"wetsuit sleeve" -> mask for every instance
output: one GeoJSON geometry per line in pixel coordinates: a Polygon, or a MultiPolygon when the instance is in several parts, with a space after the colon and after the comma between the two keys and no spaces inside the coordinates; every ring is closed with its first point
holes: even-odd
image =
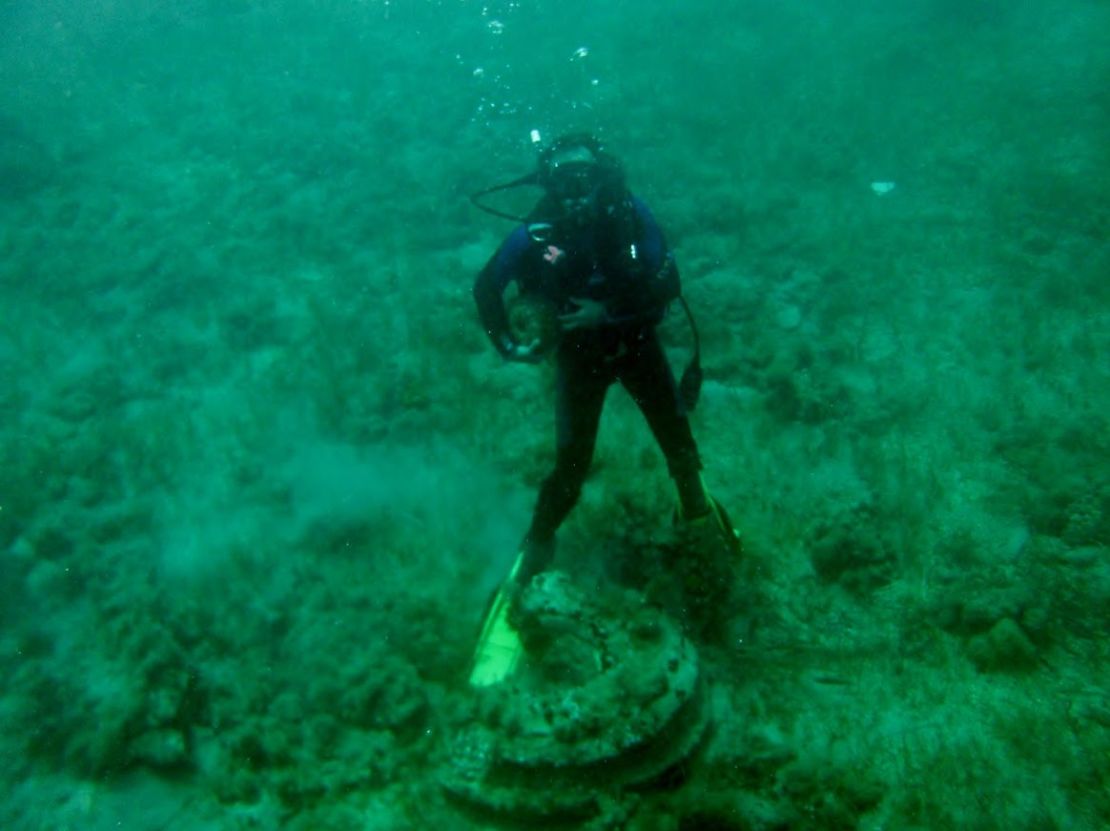
{"type": "Polygon", "coordinates": [[[516,344],[510,330],[509,323],[503,300],[503,294],[509,283],[520,276],[524,254],[530,241],[525,229],[521,226],[509,236],[481,271],[474,284],[473,293],[477,306],[480,321],[491,341],[500,354],[507,356],[516,344]]]}

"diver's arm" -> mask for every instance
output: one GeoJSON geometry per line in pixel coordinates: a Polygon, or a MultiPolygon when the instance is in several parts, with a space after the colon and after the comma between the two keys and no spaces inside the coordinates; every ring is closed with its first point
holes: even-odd
{"type": "Polygon", "coordinates": [[[477,305],[480,322],[497,351],[505,358],[511,360],[529,361],[533,359],[537,344],[521,345],[513,338],[503,300],[503,294],[507,286],[516,276],[519,270],[523,252],[527,247],[528,239],[526,230],[522,227],[509,236],[479,274],[474,284],[473,293],[477,305]]]}
{"type": "Polygon", "coordinates": [[[604,302],[585,297],[569,297],[569,302],[575,307],[574,311],[558,315],[558,322],[562,331],[569,331],[594,328],[614,322],[604,302]]]}
{"type": "Polygon", "coordinates": [[[479,319],[488,336],[495,347],[502,355],[506,355],[514,343],[510,333],[508,321],[502,297],[503,288],[492,268],[493,260],[480,273],[474,284],[473,293],[478,309],[479,319]]]}

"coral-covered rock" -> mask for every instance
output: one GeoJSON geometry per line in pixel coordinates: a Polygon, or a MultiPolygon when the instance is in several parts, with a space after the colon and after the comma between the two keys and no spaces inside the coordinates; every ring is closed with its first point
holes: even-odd
{"type": "Polygon", "coordinates": [[[448,792],[467,803],[493,813],[528,822],[596,818],[617,808],[630,787],[649,781],[678,765],[698,744],[708,723],[708,709],[697,655],[676,624],[632,593],[620,593],[603,599],[587,595],[563,574],[547,572],[533,581],[522,600],[517,622],[532,648],[517,673],[497,686],[477,693],[489,702],[476,704],[476,717],[461,725],[453,738],[441,779],[448,792]],[[582,664],[569,677],[560,674],[565,665],[560,646],[570,647],[582,664]]]}
{"type": "Polygon", "coordinates": [[[187,767],[189,763],[189,752],[185,737],[180,730],[161,728],[146,731],[130,742],[129,752],[132,761],[136,764],[164,771],[171,771],[187,767]]]}
{"type": "Polygon", "coordinates": [[[859,506],[834,522],[825,523],[818,527],[809,545],[810,559],[816,573],[824,581],[838,583],[851,590],[868,590],[889,583],[893,575],[893,555],[877,531],[873,511],[867,506],[859,506]]]}
{"type": "Polygon", "coordinates": [[[1018,672],[1030,670],[1035,667],[1038,661],[1037,649],[1018,623],[1011,618],[1004,618],[994,625],[988,632],[971,638],[968,644],[968,652],[969,656],[978,669],[985,672],[1018,672]]]}

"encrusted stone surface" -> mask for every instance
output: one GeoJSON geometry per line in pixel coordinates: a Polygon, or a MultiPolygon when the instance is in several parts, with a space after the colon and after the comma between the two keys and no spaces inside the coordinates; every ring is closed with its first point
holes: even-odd
{"type": "Polygon", "coordinates": [[[598,818],[612,811],[627,786],[646,784],[675,766],[693,751],[704,732],[707,718],[697,653],[675,623],[633,593],[615,592],[599,598],[585,594],[565,575],[556,572],[539,575],[522,597],[514,619],[527,648],[527,658],[514,676],[492,690],[479,691],[478,717],[456,734],[443,779],[447,790],[467,804],[519,821],[563,817],[598,818]]]}

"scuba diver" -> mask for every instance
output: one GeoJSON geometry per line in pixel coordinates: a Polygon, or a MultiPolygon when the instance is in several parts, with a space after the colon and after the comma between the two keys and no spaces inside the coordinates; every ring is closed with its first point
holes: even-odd
{"type": "MultiPolygon", "coordinates": [[[[553,348],[556,367],[556,456],[554,468],[543,482],[516,564],[501,593],[507,604],[555,558],[555,533],[577,502],[593,456],[605,395],[610,385],[619,381],[636,402],[662,451],[679,496],[679,519],[719,556],[726,551],[738,551],[738,541],[722,508],[708,493],[701,476],[702,464],[687,413],[696,401],[701,379],[698,347],[681,383],[677,383],[656,332],[670,302],[681,299],[679,271],[661,229],[645,203],[629,191],[620,162],[593,136],[572,133],[542,148],[534,174],[475,193],[472,199],[480,209],[519,222],[478,275],[473,291],[482,325],[498,352],[508,361],[536,363],[553,348]],[[538,337],[523,343],[514,333],[504,299],[507,287],[515,281],[521,297],[538,298],[554,311],[557,334],[553,345],[538,337]],[[542,187],[543,195],[527,217],[516,217],[485,205],[480,199],[494,192],[528,185],[542,187]]],[[[503,666],[481,676],[499,680],[503,666]]],[[[482,634],[474,672],[483,661],[482,634]]],[[[485,630],[499,611],[496,601],[485,630]]]]}

